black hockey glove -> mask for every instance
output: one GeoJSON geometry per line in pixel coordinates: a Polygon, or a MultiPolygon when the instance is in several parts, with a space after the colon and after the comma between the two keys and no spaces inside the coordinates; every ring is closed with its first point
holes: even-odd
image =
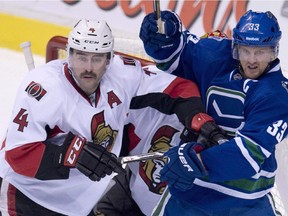
{"type": "Polygon", "coordinates": [[[229,141],[228,140],[225,133],[214,121],[210,116],[205,113],[199,113],[193,117],[190,128],[186,127],[184,129],[180,137],[181,139],[184,143],[189,142],[195,142],[199,143],[199,145],[194,147],[194,149],[197,153],[207,148],[224,143],[224,142],[229,141]]]}
{"type": "Polygon", "coordinates": [[[221,144],[229,140],[226,138],[226,134],[223,129],[222,129],[213,121],[209,121],[211,122],[207,122],[201,127],[200,134],[197,141],[202,138],[207,140],[211,145],[212,146],[221,144]]]}
{"type": "Polygon", "coordinates": [[[110,175],[112,172],[121,173],[126,171],[123,168],[121,163],[117,161],[117,158],[115,154],[108,152],[105,148],[100,145],[95,144],[91,142],[87,142],[85,138],[78,136],[76,136],[70,132],[69,132],[65,139],[61,153],[59,155],[59,162],[65,166],[72,168],[75,167],[82,173],[93,181],[99,181],[107,175],[110,175]]]}

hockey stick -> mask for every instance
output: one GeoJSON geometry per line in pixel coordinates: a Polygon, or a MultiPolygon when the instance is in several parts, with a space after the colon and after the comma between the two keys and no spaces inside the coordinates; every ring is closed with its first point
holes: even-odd
{"type": "Polygon", "coordinates": [[[153,159],[162,158],[165,152],[151,152],[149,153],[145,153],[138,155],[127,156],[121,157],[118,158],[119,162],[121,162],[121,164],[131,163],[132,162],[136,162],[144,160],[149,160],[153,159]]]}
{"type": "Polygon", "coordinates": [[[21,42],[20,46],[22,49],[24,54],[25,60],[27,66],[29,71],[35,68],[34,61],[31,49],[31,42],[29,41],[27,41],[22,43],[21,42]]]}
{"type": "Polygon", "coordinates": [[[161,19],[160,1],[161,0],[153,0],[153,4],[154,12],[156,16],[158,31],[159,33],[164,34],[165,34],[165,30],[164,23],[161,19]]]}
{"type": "MultiPolygon", "coordinates": [[[[138,155],[127,156],[119,157],[118,160],[121,164],[124,164],[132,162],[136,162],[144,160],[148,160],[160,158],[163,158],[165,152],[160,152],[162,151],[158,152],[155,152],[145,153],[138,155]]],[[[197,139],[197,142],[203,143],[203,144],[208,142],[211,144],[210,147],[216,145],[220,145],[229,140],[221,133],[218,133],[213,136],[213,140],[210,140],[203,135],[200,134],[197,139]]],[[[181,140],[185,142],[189,142],[195,139],[196,139],[195,135],[189,130],[186,128],[185,127],[181,135],[181,140]]]]}

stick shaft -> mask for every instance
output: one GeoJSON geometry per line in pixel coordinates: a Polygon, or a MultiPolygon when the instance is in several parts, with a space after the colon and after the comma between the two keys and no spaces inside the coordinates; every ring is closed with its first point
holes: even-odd
{"type": "Polygon", "coordinates": [[[31,42],[29,41],[28,41],[21,43],[20,46],[22,49],[24,54],[25,60],[27,66],[29,71],[35,68],[33,54],[32,56],[31,46],[31,42]]]}
{"type": "Polygon", "coordinates": [[[149,152],[151,153],[147,153],[138,155],[129,156],[119,157],[118,161],[119,160],[122,164],[130,163],[131,162],[136,162],[145,160],[149,160],[153,159],[162,158],[164,156],[164,152],[149,152]]]}
{"type": "Polygon", "coordinates": [[[160,4],[160,0],[153,0],[153,4],[154,12],[156,16],[157,25],[158,29],[158,32],[162,34],[165,34],[164,23],[161,19],[161,13],[160,4]]]}
{"type": "Polygon", "coordinates": [[[154,12],[156,16],[157,21],[159,19],[161,19],[161,15],[160,4],[160,0],[154,0],[153,3],[154,12]]]}

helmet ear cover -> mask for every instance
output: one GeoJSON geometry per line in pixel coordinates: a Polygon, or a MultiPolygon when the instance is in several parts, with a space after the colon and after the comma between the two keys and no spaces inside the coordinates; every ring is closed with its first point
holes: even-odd
{"type": "Polygon", "coordinates": [[[274,55],[276,59],[279,52],[279,42],[281,38],[282,33],[279,26],[278,22],[276,18],[270,11],[264,12],[255,12],[249,9],[246,14],[242,16],[236,26],[233,30],[233,39],[232,46],[233,58],[239,60],[238,45],[266,47],[271,46],[274,50],[274,55]]]}

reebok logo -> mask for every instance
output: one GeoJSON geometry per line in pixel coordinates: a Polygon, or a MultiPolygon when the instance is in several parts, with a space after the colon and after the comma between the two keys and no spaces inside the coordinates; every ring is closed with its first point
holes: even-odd
{"type": "Polygon", "coordinates": [[[259,38],[251,37],[246,37],[246,40],[249,41],[259,41],[259,38]]]}

